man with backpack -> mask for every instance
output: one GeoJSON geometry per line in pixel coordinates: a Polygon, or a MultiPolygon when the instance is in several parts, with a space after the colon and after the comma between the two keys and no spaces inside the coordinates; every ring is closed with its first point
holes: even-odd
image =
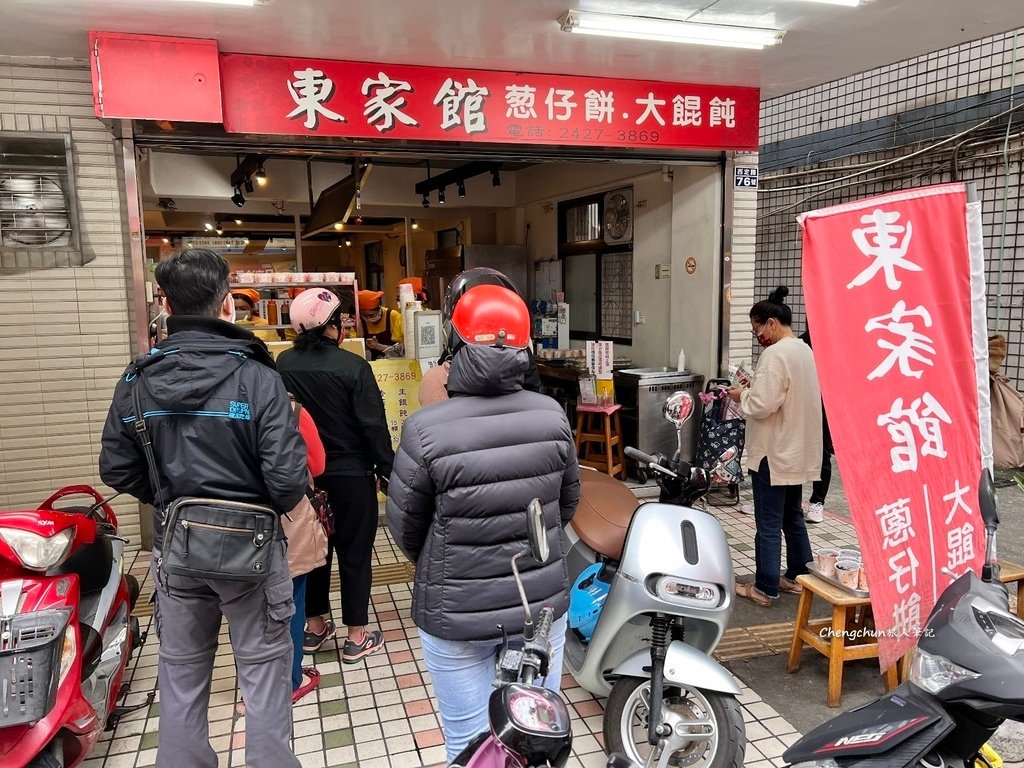
{"type": "Polygon", "coordinates": [[[209,250],[187,250],[158,264],[155,277],[165,295],[169,337],[131,364],[117,384],[104,430],[99,465],[104,483],[155,507],[155,541],[151,571],[156,590],[155,623],[160,643],[159,674],[161,706],[157,768],[217,768],[217,757],[209,742],[208,711],[214,661],[222,617],[228,618],[239,684],[246,705],[246,763],[252,768],[300,768],[290,747],[292,646],[289,629],[294,605],[284,537],[276,517],[292,510],[303,496],[307,485],[306,451],[286,391],[266,346],[247,330],[233,325],[234,303],[228,287],[228,262],[209,250]],[[200,522],[202,515],[230,519],[233,510],[252,511],[243,518],[270,521],[253,535],[221,536],[227,547],[211,545],[217,535],[240,529],[200,522]],[[249,574],[228,573],[242,555],[251,557],[249,574]],[[198,570],[205,555],[207,576],[190,575],[186,553],[198,570]],[[184,546],[170,544],[185,518],[184,546]],[[192,518],[176,517],[176,511],[187,509],[192,518]]]}

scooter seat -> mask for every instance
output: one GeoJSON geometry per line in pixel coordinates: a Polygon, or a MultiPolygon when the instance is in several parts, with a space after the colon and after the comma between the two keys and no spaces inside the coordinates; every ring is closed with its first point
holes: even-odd
{"type": "Polygon", "coordinates": [[[629,524],[639,504],[636,497],[623,482],[598,471],[581,470],[581,489],[580,502],[570,524],[583,541],[596,552],[618,562],[621,558],[629,524]]]}

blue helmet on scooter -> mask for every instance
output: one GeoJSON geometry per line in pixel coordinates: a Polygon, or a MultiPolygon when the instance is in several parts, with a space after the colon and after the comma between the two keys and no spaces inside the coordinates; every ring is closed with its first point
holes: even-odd
{"type": "Polygon", "coordinates": [[[569,627],[577,630],[588,643],[596,627],[599,617],[612,585],[599,578],[601,572],[604,567],[602,563],[595,563],[582,571],[571,588],[568,618],[569,627]]]}

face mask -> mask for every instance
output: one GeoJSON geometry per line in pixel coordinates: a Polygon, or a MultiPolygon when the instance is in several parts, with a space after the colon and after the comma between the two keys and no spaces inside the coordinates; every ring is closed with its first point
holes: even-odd
{"type": "Polygon", "coordinates": [[[756,339],[760,346],[766,348],[770,346],[775,343],[773,340],[765,336],[763,332],[764,328],[764,325],[762,325],[761,331],[756,334],[756,339]]]}
{"type": "Polygon", "coordinates": [[[242,322],[250,320],[250,313],[247,311],[235,310],[235,322],[242,322]]]}

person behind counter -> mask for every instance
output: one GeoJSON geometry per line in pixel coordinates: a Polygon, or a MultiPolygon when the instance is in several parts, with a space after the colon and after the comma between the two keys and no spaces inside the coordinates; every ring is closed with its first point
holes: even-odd
{"type": "Polygon", "coordinates": [[[371,353],[371,360],[382,359],[387,348],[404,341],[403,322],[401,313],[383,306],[382,301],[384,294],[379,291],[360,290],[358,294],[358,302],[361,319],[365,327],[364,332],[366,347],[371,353]]]}
{"type": "Polygon", "coordinates": [[[274,330],[268,329],[260,330],[257,326],[266,326],[270,323],[265,319],[258,316],[256,306],[260,299],[260,295],[257,290],[248,288],[238,288],[231,291],[235,308],[235,324],[244,327],[253,332],[256,337],[266,342],[272,342],[281,341],[278,333],[274,330]]]}

